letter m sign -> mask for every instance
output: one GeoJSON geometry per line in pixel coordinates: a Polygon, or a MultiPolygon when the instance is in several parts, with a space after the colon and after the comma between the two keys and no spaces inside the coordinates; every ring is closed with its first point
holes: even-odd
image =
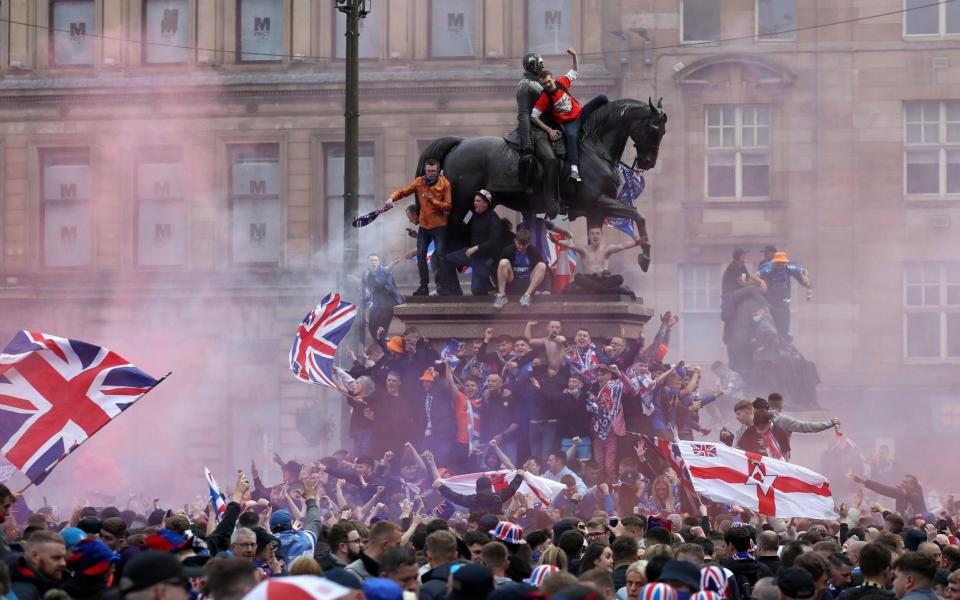
{"type": "Polygon", "coordinates": [[[179,11],[176,9],[164,9],[163,16],[160,26],[161,35],[171,36],[176,34],[178,27],[178,23],[179,11]]]}
{"type": "Polygon", "coordinates": [[[86,35],[86,22],[71,22],[70,25],[69,30],[71,38],[76,38],[81,37],[86,35]]]}
{"type": "Polygon", "coordinates": [[[552,11],[544,11],[544,25],[548,27],[557,27],[562,25],[562,11],[556,10],[552,11]]]}
{"type": "Polygon", "coordinates": [[[266,195],[266,180],[250,180],[249,185],[249,193],[252,195],[266,195]]]}
{"type": "Polygon", "coordinates": [[[264,242],[266,235],[266,223],[250,223],[249,231],[250,243],[253,244],[261,244],[264,242]]]}
{"type": "Polygon", "coordinates": [[[78,233],[76,225],[70,225],[68,226],[61,226],[60,231],[60,237],[61,243],[74,243],[77,241],[78,233]]]}
{"type": "Polygon", "coordinates": [[[154,227],[154,237],[156,242],[162,242],[170,240],[172,236],[172,228],[170,223],[157,223],[154,227]]]}
{"type": "Polygon", "coordinates": [[[271,17],[254,17],[254,33],[268,33],[271,28],[271,17]]]}
{"type": "Polygon", "coordinates": [[[60,184],[60,199],[77,199],[77,185],[74,183],[67,183],[65,184],[60,184]]]}

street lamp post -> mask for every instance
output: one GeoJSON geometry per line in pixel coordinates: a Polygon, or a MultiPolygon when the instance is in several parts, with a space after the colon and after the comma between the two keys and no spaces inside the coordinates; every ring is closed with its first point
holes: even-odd
{"type": "Polygon", "coordinates": [[[359,211],[359,175],[358,171],[359,153],[359,91],[358,86],[359,22],[361,18],[365,18],[372,8],[372,0],[336,0],[337,9],[345,14],[346,19],[345,38],[345,114],[343,212],[343,271],[345,275],[358,269],[359,255],[358,230],[350,225],[352,220],[359,211]]]}

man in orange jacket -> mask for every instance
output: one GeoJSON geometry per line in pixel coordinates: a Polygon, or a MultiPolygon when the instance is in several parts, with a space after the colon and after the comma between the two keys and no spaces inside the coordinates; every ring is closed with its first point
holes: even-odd
{"type": "Polygon", "coordinates": [[[438,295],[449,295],[452,291],[447,280],[450,276],[444,263],[447,218],[452,206],[452,191],[451,184],[440,172],[439,162],[435,159],[429,159],[425,162],[424,171],[425,175],[417,178],[409,184],[394,191],[389,197],[388,202],[394,202],[415,193],[419,208],[419,219],[417,237],[417,256],[420,284],[413,296],[429,296],[429,270],[427,260],[427,249],[432,240],[435,246],[432,260],[437,261],[435,279],[435,283],[438,295]]]}

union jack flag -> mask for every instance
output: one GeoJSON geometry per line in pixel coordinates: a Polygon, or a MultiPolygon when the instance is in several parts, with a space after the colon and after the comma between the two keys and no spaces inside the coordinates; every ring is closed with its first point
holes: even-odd
{"type": "Polygon", "coordinates": [[[340,300],[340,293],[326,295],[321,301],[303,320],[299,326],[290,353],[290,368],[298,379],[305,382],[337,389],[334,381],[333,364],[339,342],[345,337],[358,313],[357,307],[353,304],[340,300]]]}
{"type": "Polygon", "coordinates": [[[160,381],[145,373],[114,352],[96,345],[37,332],[22,331],[17,333],[0,355],[0,452],[35,484],[42,482],[56,465],[79,445],[131,405],[160,381]]]}
{"type": "Polygon", "coordinates": [[[677,475],[681,485],[686,489],[693,492],[693,485],[679,446],[675,443],[660,437],[656,437],[644,435],[643,437],[646,445],[654,450],[664,459],[677,475]]]}
{"type": "Polygon", "coordinates": [[[220,521],[227,508],[227,504],[225,496],[220,489],[217,483],[209,469],[205,467],[205,475],[207,482],[208,490],[215,509],[215,517],[217,522],[220,521]]]}
{"type": "Polygon", "coordinates": [[[718,455],[716,446],[711,444],[693,443],[691,445],[691,449],[694,455],[704,457],[715,457],[718,455]]]}

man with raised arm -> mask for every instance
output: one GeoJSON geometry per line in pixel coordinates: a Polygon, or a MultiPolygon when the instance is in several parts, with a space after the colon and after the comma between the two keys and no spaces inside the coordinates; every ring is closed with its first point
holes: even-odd
{"type": "Polygon", "coordinates": [[[582,246],[572,241],[558,240],[558,244],[574,251],[580,258],[579,270],[574,279],[574,283],[583,290],[604,293],[609,293],[615,291],[623,285],[623,276],[612,274],[609,270],[609,259],[614,254],[634,248],[645,241],[642,237],[623,244],[604,244],[602,223],[589,225],[587,232],[588,239],[586,245],[582,246]]]}

